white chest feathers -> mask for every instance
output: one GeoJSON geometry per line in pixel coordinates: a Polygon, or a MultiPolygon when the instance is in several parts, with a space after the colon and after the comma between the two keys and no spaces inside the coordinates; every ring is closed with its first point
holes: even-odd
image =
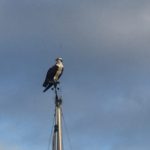
{"type": "Polygon", "coordinates": [[[57,69],[56,73],[54,77],[54,81],[57,81],[62,73],[64,65],[63,67],[63,64],[60,62],[56,63],[57,67],[58,65],[58,71],[57,69]]]}

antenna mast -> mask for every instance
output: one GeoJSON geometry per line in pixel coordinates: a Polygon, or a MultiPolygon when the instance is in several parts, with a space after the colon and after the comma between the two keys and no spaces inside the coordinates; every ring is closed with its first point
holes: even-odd
{"type": "Polygon", "coordinates": [[[54,84],[55,98],[55,121],[54,130],[53,137],[52,150],[63,150],[62,141],[62,106],[61,108],[62,102],[62,98],[60,97],[58,97],[58,92],[59,88],[57,87],[58,83],[58,82],[54,84]]]}

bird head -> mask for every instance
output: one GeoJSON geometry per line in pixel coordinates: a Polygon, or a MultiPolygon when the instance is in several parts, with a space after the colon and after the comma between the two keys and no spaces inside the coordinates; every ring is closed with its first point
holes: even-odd
{"type": "Polygon", "coordinates": [[[56,62],[60,62],[59,61],[63,62],[63,59],[59,57],[57,59],[56,57],[56,62]]]}

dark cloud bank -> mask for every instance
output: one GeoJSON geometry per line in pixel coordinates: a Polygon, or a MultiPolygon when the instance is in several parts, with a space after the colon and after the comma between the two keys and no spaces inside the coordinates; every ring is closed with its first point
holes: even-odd
{"type": "MultiPolygon", "coordinates": [[[[106,150],[148,150],[150,146],[148,139],[149,139],[150,123],[149,119],[150,109],[149,94],[150,82],[149,78],[150,74],[149,64],[150,64],[149,40],[150,32],[149,28],[150,24],[150,10],[148,1],[133,0],[129,1],[121,0],[109,1],[63,1],[59,0],[53,1],[43,0],[33,1],[19,1],[1,0],[0,3],[0,65],[1,69],[0,104],[0,133],[0,149],[7,150],[20,150],[47,149],[50,132],[53,119],[53,100],[54,96],[51,91],[43,95],[41,86],[47,70],[54,62],[55,57],[60,56],[64,57],[65,71],[62,80],[62,91],[64,102],[64,113],[71,139],[73,149],[84,150],[95,150],[99,149],[106,150]]],[[[65,140],[65,145],[67,145],[67,140],[65,140]]]]}

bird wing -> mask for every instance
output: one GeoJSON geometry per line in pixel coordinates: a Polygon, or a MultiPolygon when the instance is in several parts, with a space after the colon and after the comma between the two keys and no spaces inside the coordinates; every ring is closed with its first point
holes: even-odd
{"type": "Polygon", "coordinates": [[[58,67],[59,66],[55,65],[49,69],[47,73],[47,78],[51,81],[52,81],[58,69],[58,67]]]}
{"type": "Polygon", "coordinates": [[[46,75],[45,82],[44,80],[43,86],[46,87],[49,83],[49,81],[53,81],[55,75],[58,69],[58,66],[55,65],[50,68],[49,69],[46,75]]]}

